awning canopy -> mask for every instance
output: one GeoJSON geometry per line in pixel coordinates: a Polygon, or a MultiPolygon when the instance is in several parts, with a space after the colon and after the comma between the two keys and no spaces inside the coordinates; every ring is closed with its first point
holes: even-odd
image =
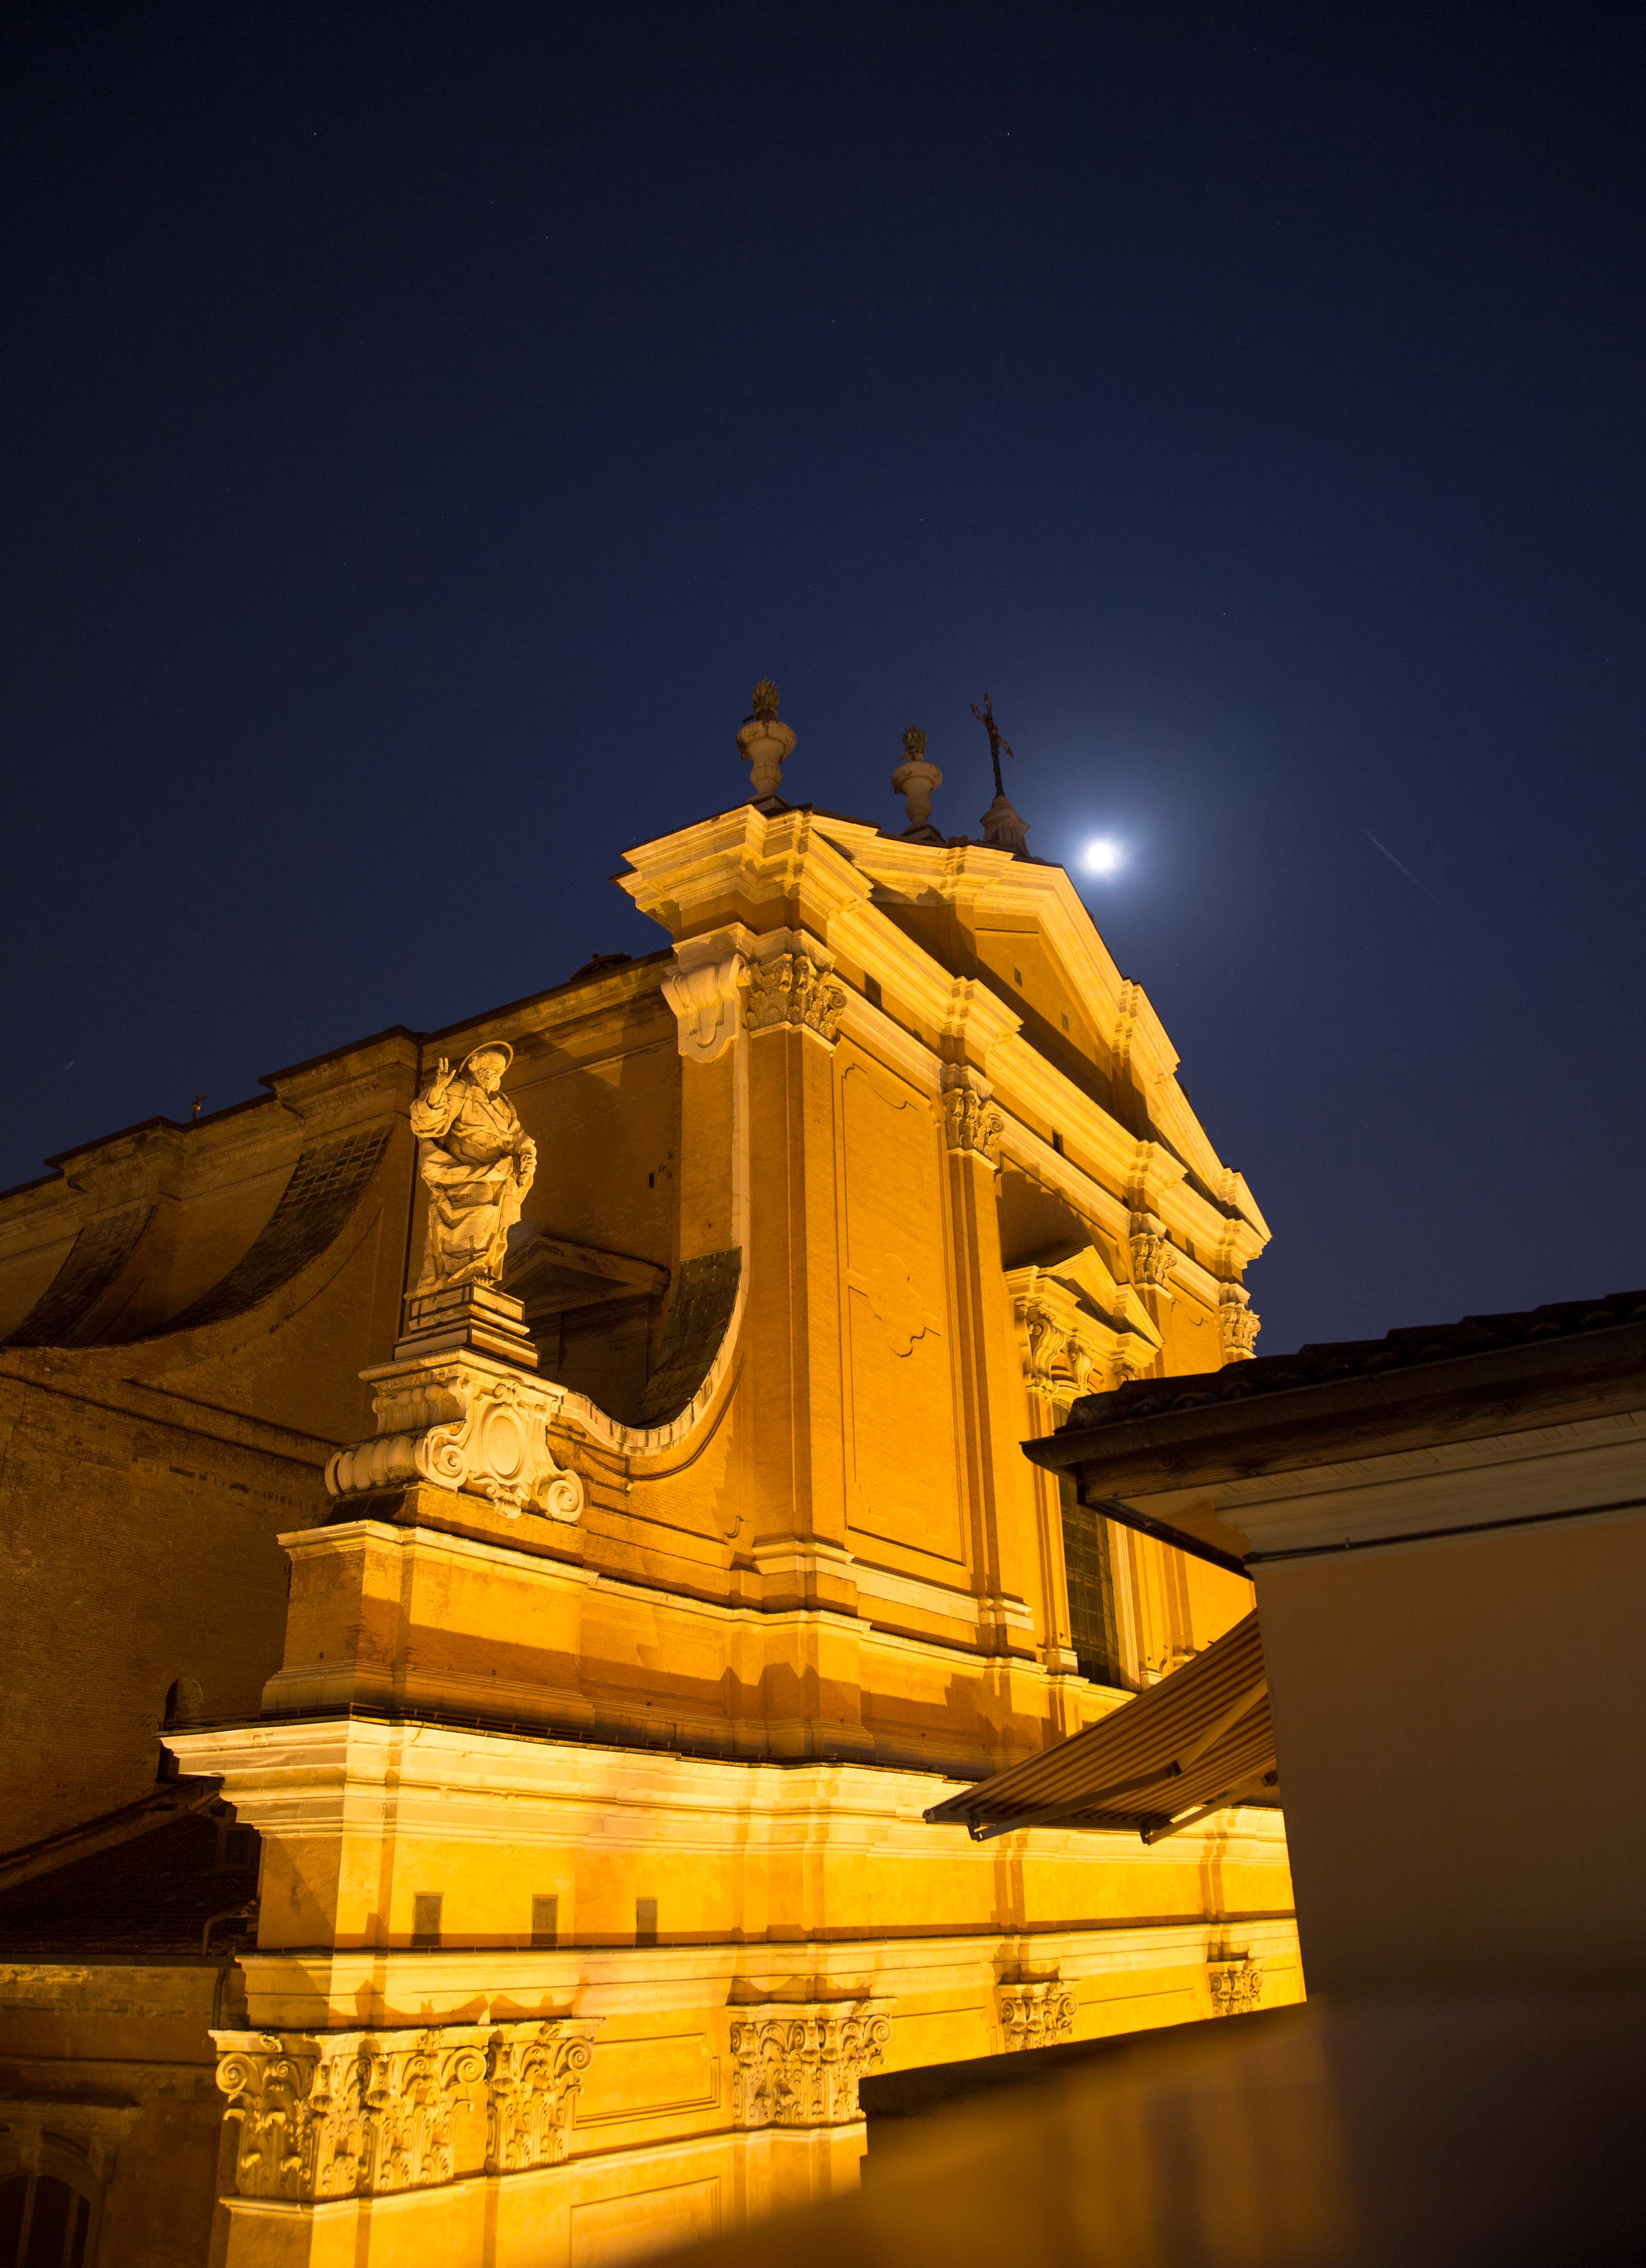
{"type": "Polygon", "coordinates": [[[966,1789],[925,1812],[928,1821],[965,1823],[976,1841],[1031,1825],[1135,1830],[1150,1844],[1233,1803],[1276,1806],[1280,1799],[1265,1666],[1257,1615],[1254,1611],[1196,1658],[1084,1732],[966,1789]]]}

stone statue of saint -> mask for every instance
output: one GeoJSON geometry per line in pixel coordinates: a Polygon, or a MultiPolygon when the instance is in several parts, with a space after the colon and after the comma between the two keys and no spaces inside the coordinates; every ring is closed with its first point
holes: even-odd
{"type": "Polygon", "coordinates": [[[446,1285],[500,1280],[509,1230],[519,1219],[522,1200],[535,1177],[536,1151],[511,1101],[500,1093],[500,1081],[513,1055],[508,1044],[492,1042],[473,1050],[454,1071],[443,1057],[426,1093],[410,1105],[410,1126],[419,1139],[419,1172],[429,1190],[427,1227],[418,1291],[424,1292],[446,1285]]]}

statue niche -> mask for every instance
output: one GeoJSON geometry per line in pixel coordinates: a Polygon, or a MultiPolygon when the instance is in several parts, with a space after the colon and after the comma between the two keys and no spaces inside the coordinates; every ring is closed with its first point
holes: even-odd
{"type": "Polygon", "coordinates": [[[426,1233],[417,1291],[419,1294],[464,1284],[495,1284],[501,1279],[509,1235],[536,1174],[536,1148],[499,1084],[514,1052],[505,1042],[489,1042],[471,1051],[454,1071],[443,1057],[426,1092],[410,1105],[410,1125],[419,1142],[419,1173],[429,1191],[426,1233]]]}

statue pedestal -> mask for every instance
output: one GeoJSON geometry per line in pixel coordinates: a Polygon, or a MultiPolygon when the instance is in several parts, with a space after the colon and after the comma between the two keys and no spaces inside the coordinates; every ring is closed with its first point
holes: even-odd
{"type": "Polygon", "coordinates": [[[525,1327],[523,1303],[490,1283],[467,1283],[412,1292],[405,1300],[405,1325],[395,1348],[396,1362],[419,1355],[470,1350],[491,1354],[518,1367],[535,1371],[538,1360],[537,1351],[525,1327]]]}
{"type": "Polygon", "coordinates": [[[522,1303],[489,1284],[466,1284],[408,1295],[405,1329],[392,1363],[364,1370],[361,1379],[373,1387],[377,1436],[334,1453],[325,1471],[327,1491],[339,1500],[415,1482],[482,1496],[510,1518],[530,1512],[569,1523],[580,1518],[585,1502],[583,1479],[558,1465],[547,1431],[565,1401],[563,1388],[535,1378],[536,1351],[525,1329],[522,1303]]]}

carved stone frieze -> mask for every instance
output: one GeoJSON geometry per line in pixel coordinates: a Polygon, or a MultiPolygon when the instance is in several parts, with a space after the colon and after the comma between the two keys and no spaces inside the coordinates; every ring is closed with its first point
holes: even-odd
{"type": "Polygon", "coordinates": [[[1218,1316],[1224,1363],[1253,1359],[1256,1336],[1260,1328],[1260,1318],[1250,1305],[1250,1294],[1243,1286],[1225,1283],[1220,1289],[1218,1316]]]}
{"type": "Polygon", "coordinates": [[[1209,1977],[1214,2014],[1220,2015],[1238,2014],[1253,2010],[1260,2005],[1264,1976],[1260,1963],[1244,1954],[1231,1958],[1212,1960],[1209,1964],[1209,1977]]]}
{"type": "Polygon", "coordinates": [[[805,951],[795,950],[750,962],[747,1020],[752,1032],[787,1026],[807,1029],[832,1046],[836,1040],[847,995],[826,968],[805,951]]]}
{"type": "Polygon", "coordinates": [[[740,2129],[831,2126],[851,2123],[862,2116],[858,2091],[861,2079],[880,2065],[892,2029],[885,2001],[865,1998],[827,2002],[765,2002],[735,2010],[731,2025],[733,2125],[740,2129]]]}
{"type": "Polygon", "coordinates": [[[1054,1975],[1003,1979],[996,1988],[999,2018],[1006,2052],[1054,2044],[1070,2037],[1078,2007],[1077,1993],[1054,1975]]]}
{"type": "Polygon", "coordinates": [[[1141,1289],[1167,1291],[1178,1256],[1169,1241],[1164,1223],[1150,1211],[1134,1211],[1130,1217],[1129,1245],[1133,1281],[1141,1289]]]}
{"type": "Polygon", "coordinates": [[[592,2056],[588,2025],[552,2020],[495,2026],[448,2026],[423,2030],[279,2035],[217,2031],[217,2083],[240,2130],[235,2177],[239,2196],[307,2202],[430,2188],[474,2173],[512,2173],[560,2161],[567,2154],[577,2093],[592,2056]]]}
{"type": "Polygon", "coordinates": [[[580,1475],[562,1469],[554,1455],[547,1430],[562,1399],[556,1389],[507,1364],[470,1353],[445,1357],[426,1356],[365,1373],[375,1385],[376,1438],[334,1453],[325,1471],[327,1491],[336,1498],[416,1482],[482,1495],[511,1518],[528,1510],[566,1522],[577,1521],[584,1506],[584,1486],[580,1475]]]}

